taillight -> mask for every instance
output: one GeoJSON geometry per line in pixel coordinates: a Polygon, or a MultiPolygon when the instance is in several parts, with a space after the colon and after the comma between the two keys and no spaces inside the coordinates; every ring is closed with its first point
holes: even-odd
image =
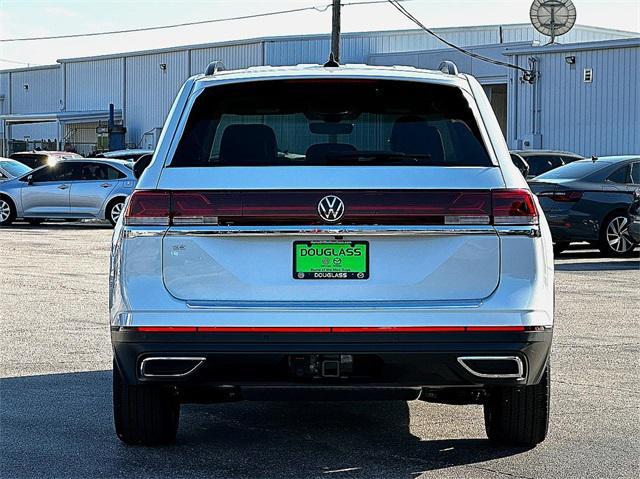
{"type": "Polygon", "coordinates": [[[171,197],[169,192],[161,191],[135,191],[130,198],[124,218],[124,224],[129,225],[170,225],[170,203],[171,197]]]}
{"type": "Polygon", "coordinates": [[[214,225],[218,224],[218,218],[216,212],[216,205],[213,204],[210,197],[203,193],[195,192],[173,192],[172,195],[171,207],[173,224],[178,225],[210,224],[214,225]]]}
{"type": "Polygon", "coordinates": [[[554,191],[550,192],[542,192],[537,195],[539,197],[547,197],[555,201],[562,202],[576,202],[580,200],[583,196],[583,192],[577,191],[554,191]]]}
{"type": "Polygon", "coordinates": [[[492,204],[493,224],[498,225],[529,225],[538,224],[539,217],[535,203],[531,192],[524,189],[514,189],[510,190],[492,190],[492,204]]]}
{"type": "MultiPolygon", "coordinates": [[[[523,189],[505,189],[505,190],[456,192],[452,191],[434,191],[420,192],[414,197],[409,196],[401,202],[388,201],[384,204],[372,204],[366,195],[352,195],[348,204],[351,216],[348,220],[363,224],[368,221],[377,222],[382,218],[389,222],[406,221],[408,217],[426,224],[434,217],[447,225],[482,224],[509,225],[527,225],[538,224],[538,212],[531,192],[523,189]]],[[[250,195],[242,197],[231,194],[216,194],[209,192],[180,191],[176,192],[162,191],[135,191],[130,199],[124,217],[124,225],[218,225],[221,216],[240,225],[244,218],[259,224],[263,221],[300,221],[300,225],[317,219],[316,201],[306,202],[301,206],[291,205],[289,196],[296,193],[287,193],[285,197],[268,201],[266,197],[252,200],[250,195]]]]}

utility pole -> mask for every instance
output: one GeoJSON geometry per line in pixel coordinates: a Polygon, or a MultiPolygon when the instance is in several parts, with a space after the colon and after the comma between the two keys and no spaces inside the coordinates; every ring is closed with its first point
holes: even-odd
{"type": "Polygon", "coordinates": [[[331,47],[331,51],[336,62],[340,62],[340,24],[341,22],[340,17],[341,13],[340,11],[341,7],[340,0],[333,0],[332,5],[332,26],[331,47]]]}

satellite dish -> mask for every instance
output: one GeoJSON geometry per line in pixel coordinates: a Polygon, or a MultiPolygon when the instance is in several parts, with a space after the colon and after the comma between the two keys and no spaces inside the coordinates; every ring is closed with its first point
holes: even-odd
{"type": "Polygon", "coordinates": [[[550,37],[549,45],[555,42],[555,38],[569,32],[575,24],[576,18],[576,8],[571,0],[534,0],[530,9],[530,20],[536,30],[542,34],[550,37]]]}

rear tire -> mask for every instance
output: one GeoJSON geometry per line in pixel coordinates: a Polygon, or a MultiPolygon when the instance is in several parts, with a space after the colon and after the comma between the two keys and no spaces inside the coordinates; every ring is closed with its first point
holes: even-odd
{"type": "Polygon", "coordinates": [[[533,447],[544,440],[547,434],[549,414],[550,392],[550,368],[548,364],[539,384],[535,385],[518,387],[499,387],[492,390],[484,407],[485,425],[488,438],[495,443],[512,446],[518,446],[533,447]]]}
{"type": "Polygon", "coordinates": [[[600,234],[599,249],[603,255],[611,257],[623,257],[632,254],[634,249],[637,245],[631,237],[628,231],[629,220],[626,214],[619,212],[612,214],[605,219],[601,228],[600,234]]]}
{"type": "Polygon", "coordinates": [[[11,200],[3,196],[0,196],[0,226],[7,226],[11,224],[14,220],[16,216],[16,209],[11,200]]]}
{"type": "Polygon", "coordinates": [[[138,445],[153,446],[169,444],[175,440],[179,422],[180,405],[177,397],[171,389],[150,385],[128,385],[114,360],[113,369],[113,410],[116,433],[121,441],[130,445],[138,445]]]}
{"type": "Polygon", "coordinates": [[[122,213],[124,212],[124,200],[120,198],[121,199],[114,200],[107,208],[106,216],[110,223],[114,226],[122,213]]]}

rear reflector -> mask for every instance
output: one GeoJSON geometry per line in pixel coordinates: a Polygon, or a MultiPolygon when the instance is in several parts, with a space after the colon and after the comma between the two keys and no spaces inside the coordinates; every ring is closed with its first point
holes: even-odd
{"type": "MultiPolygon", "coordinates": [[[[341,224],[434,224],[457,225],[532,225],[538,223],[538,213],[531,192],[523,189],[505,189],[501,190],[475,190],[359,191],[327,192],[340,195],[346,207],[341,224]]],[[[131,197],[124,218],[125,225],[188,225],[249,224],[253,225],[290,224],[324,224],[317,213],[317,204],[326,192],[309,191],[256,191],[236,192],[208,191],[135,191],[131,197]]]]}
{"type": "Polygon", "coordinates": [[[225,333],[434,333],[457,332],[509,332],[544,331],[544,327],[532,326],[449,326],[393,326],[371,327],[367,326],[345,327],[254,327],[250,326],[242,327],[215,326],[207,327],[187,327],[141,326],[139,327],[127,327],[123,329],[149,333],[153,332],[168,333],[220,332],[225,333]]]}

